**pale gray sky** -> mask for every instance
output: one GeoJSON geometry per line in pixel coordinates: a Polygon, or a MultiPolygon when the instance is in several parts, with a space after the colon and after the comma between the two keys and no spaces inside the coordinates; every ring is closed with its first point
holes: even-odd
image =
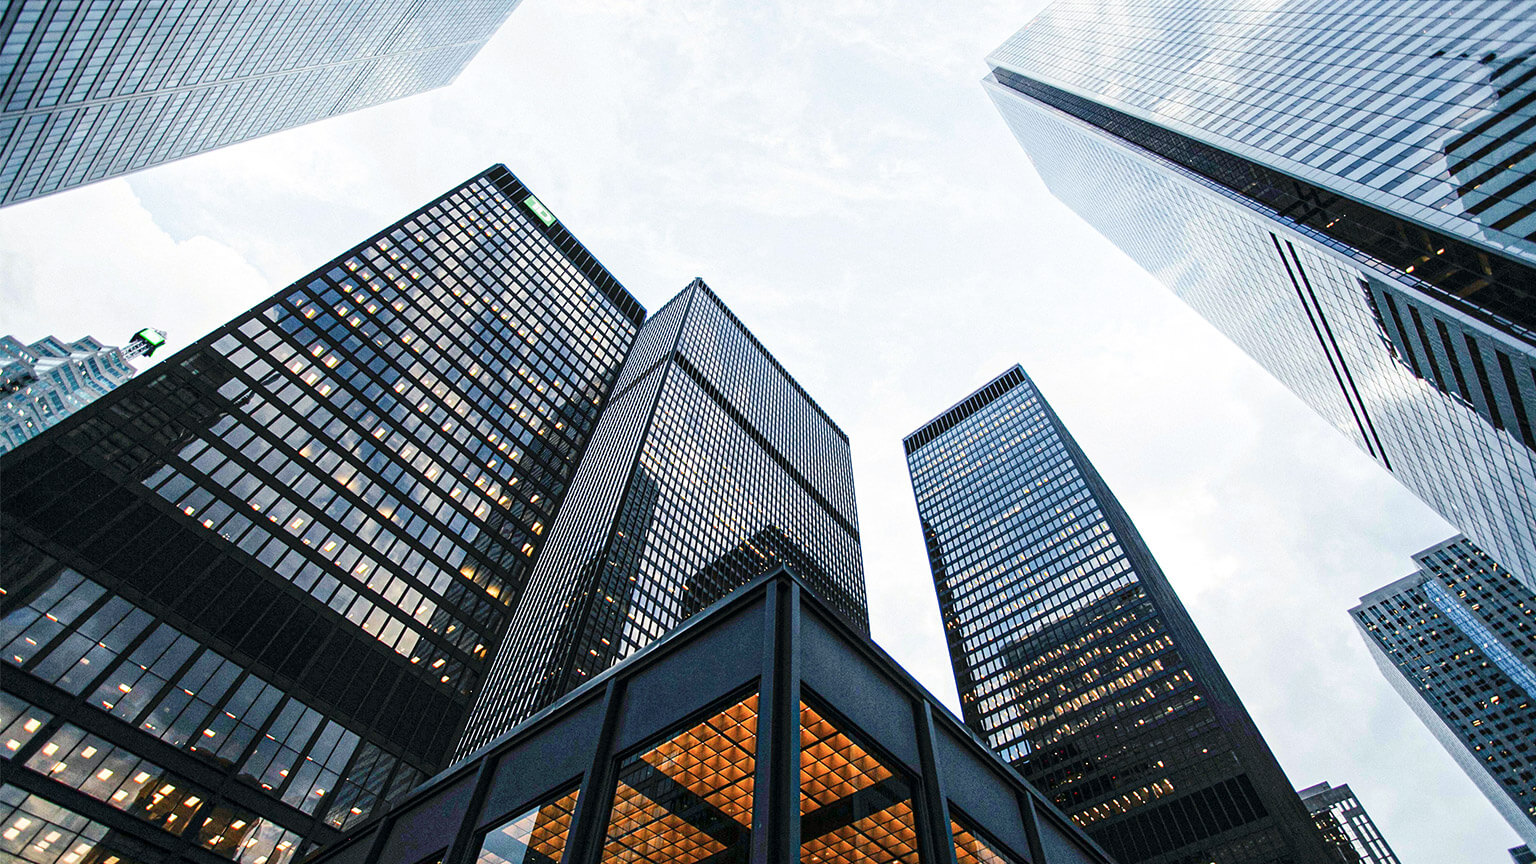
{"type": "Polygon", "coordinates": [[[1359,596],[1411,571],[1410,554],[1455,532],[1047,192],[982,92],[983,57],[1044,5],[1043,1],[946,3],[905,0],[782,0],[771,5],[720,0],[527,0],[453,87],[0,211],[0,332],[122,341],[143,325],[168,329],[176,349],[488,165],[504,161],[650,310],[702,275],[852,437],[875,639],[952,706],[956,699],[899,439],[1014,362],[1022,362],[1131,513],[1294,784],[1350,783],[1406,864],[1503,864],[1517,839],[1380,677],[1345,612],[1359,596]]]}

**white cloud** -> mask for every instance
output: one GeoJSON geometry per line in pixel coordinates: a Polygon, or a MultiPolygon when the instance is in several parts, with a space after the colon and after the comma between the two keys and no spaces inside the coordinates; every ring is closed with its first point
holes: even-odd
{"type": "Polygon", "coordinates": [[[875,637],[921,680],[953,703],[953,686],[900,445],[900,438],[1017,360],[1024,364],[1130,512],[1294,782],[1350,782],[1405,861],[1499,860],[1514,838],[1382,680],[1344,614],[1357,596],[1408,572],[1408,555],[1451,531],[1231,345],[1048,195],[979,87],[983,57],[1044,3],[791,2],[527,0],[453,87],[0,212],[0,283],[5,328],[25,336],[78,329],[117,339],[148,323],[165,327],[183,343],[491,163],[504,160],[651,310],[701,274],[852,437],[875,637]]]}

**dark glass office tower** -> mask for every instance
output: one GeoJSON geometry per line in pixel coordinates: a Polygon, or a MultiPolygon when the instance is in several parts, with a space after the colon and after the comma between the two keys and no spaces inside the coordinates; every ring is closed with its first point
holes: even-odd
{"type": "Polygon", "coordinates": [[[435,88],[452,81],[520,0],[275,0],[259,3],[201,0],[13,0],[0,9],[0,204],[14,203],[435,88]]]}
{"type": "Polygon", "coordinates": [[[459,754],[467,754],[597,674],[667,633],[693,613],[779,563],[790,564],[830,605],[867,633],[868,623],[849,446],[846,436],[704,283],[697,279],[653,315],[636,338],[580,469],[469,723],[459,754]]]}
{"type": "Polygon", "coordinates": [[[1335,787],[1325,782],[1297,791],[1319,830],[1338,854],[1338,859],[1345,864],[1401,864],[1363,806],[1347,784],[1335,787]]]}
{"type": "Polygon", "coordinates": [[[1020,366],[1015,366],[909,436],[904,442],[965,721],[1123,864],[1166,864],[1189,861],[1312,863],[1329,859],[1320,836],[1241,702],[1125,512],[1020,366]]]}
{"type": "Polygon", "coordinates": [[[1536,844],[1536,615],[1536,594],[1465,537],[1455,537],[1413,556],[1420,570],[1362,598],[1360,605],[1350,611],[1375,661],[1393,688],[1526,844],[1536,844]]]}
{"type": "Polygon", "coordinates": [[[495,166],[393,225],[2,458],[3,674],[0,719],[6,826],[25,821],[7,851],[81,844],[147,864],[167,857],[283,864],[306,842],[325,842],[387,800],[444,767],[492,656],[644,313],[618,283],[503,166],[495,166]],[[80,835],[68,844],[47,838],[55,831],[80,835]]]}
{"type": "Polygon", "coordinates": [[[1160,280],[1433,508],[1536,587],[1536,235],[1536,1],[1487,0],[1283,0],[1250,9],[1215,0],[1059,0],[990,56],[985,88],[1053,194],[1160,280]]]}

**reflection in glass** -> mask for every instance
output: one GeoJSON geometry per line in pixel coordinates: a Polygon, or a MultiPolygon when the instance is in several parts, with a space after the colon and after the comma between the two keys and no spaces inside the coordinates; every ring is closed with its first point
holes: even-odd
{"type": "Polygon", "coordinates": [[[543,864],[560,861],[566,845],[579,789],[571,789],[556,799],[517,815],[489,832],[483,840],[476,864],[543,864]]]}
{"type": "Polygon", "coordinates": [[[958,815],[951,823],[955,852],[958,864],[1013,864],[1013,859],[999,852],[993,844],[983,839],[975,830],[963,825],[958,815]]]}
{"type": "Polygon", "coordinates": [[[825,862],[918,864],[918,854],[911,785],[814,709],[801,702],[801,864],[825,862]]]}
{"type": "Polygon", "coordinates": [[[746,861],[750,850],[758,700],[756,693],[649,749],[622,761],[602,861],[656,864],[692,864],[708,859],[713,864],[746,861]]]}

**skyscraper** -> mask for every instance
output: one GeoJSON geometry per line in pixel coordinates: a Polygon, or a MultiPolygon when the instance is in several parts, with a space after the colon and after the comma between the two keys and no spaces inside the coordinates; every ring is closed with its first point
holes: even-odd
{"type": "Polygon", "coordinates": [[[0,10],[0,205],[15,203],[449,84],[517,5],[520,0],[389,0],[273,0],[257,4],[219,0],[15,0],[0,10]]]}
{"type": "Polygon", "coordinates": [[[1184,608],[1123,509],[1021,367],[1015,366],[907,437],[904,442],[965,722],[1123,864],[1200,860],[1231,862],[1311,862],[1329,859],[1312,821],[1184,608]]]}
{"type": "Polygon", "coordinates": [[[133,335],[128,345],[121,348],[106,346],[89,336],[68,344],[53,336],[25,345],[11,335],[0,338],[0,454],[7,452],[108,392],[133,376],[136,371],[128,360],[141,356],[149,356],[164,343],[165,333],[147,328],[133,335]]]}
{"type": "Polygon", "coordinates": [[[0,546],[4,551],[0,727],[8,818],[54,826],[32,835],[57,848],[83,843],[127,858],[204,852],[253,864],[288,862],[303,843],[329,841],[376,806],[444,767],[477,689],[643,316],[641,307],[512,174],[497,165],[404,218],[1,459],[0,546]]]}
{"type": "Polygon", "coordinates": [[[1298,792],[1319,830],[1327,841],[1339,852],[1339,860],[1348,864],[1401,864],[1373,821],[1346,783],[1335,788],[1325,781],[1298,792]]]}
{"type": "Polygon", "coordinates": [[[1059,0],[990,56],[985,88],[1053,194],[1159,279],[1433,508],[1536,587],[1536,268],[1536,1],[1408,0],[1386,9],[1372,0],[1289,0],[1242,8],[1211,0],[1059,0]]]}
{"type": "Polygon", "coordinates": [[[315,864],[400,864],[408,862],[499,864],[789,864],[1113,864],[1110,857],[987,749],[906,672],[786,567],[776,567],[438,775],[314,859],[315,864]]]}
{"type": "Polygon", "coordinates": [[[1414,555],[1419,571],[1366,596],[1350,611],[1374,660],[1393,687],[1526,844],[1536,843],[1536,634],[1536,594],[1469,540],[1458,536],[1414,555]]]}
{"type": "Polygon", "coordinates": [[[697,278],[649,319],[635,341],[538,564],[459,747],[461,757],[667,632],[691,614],[781,562],[790,565],[835,609],[867,633],[867,610],[848,439],[840,429],[706,285],[697,278]]]}

